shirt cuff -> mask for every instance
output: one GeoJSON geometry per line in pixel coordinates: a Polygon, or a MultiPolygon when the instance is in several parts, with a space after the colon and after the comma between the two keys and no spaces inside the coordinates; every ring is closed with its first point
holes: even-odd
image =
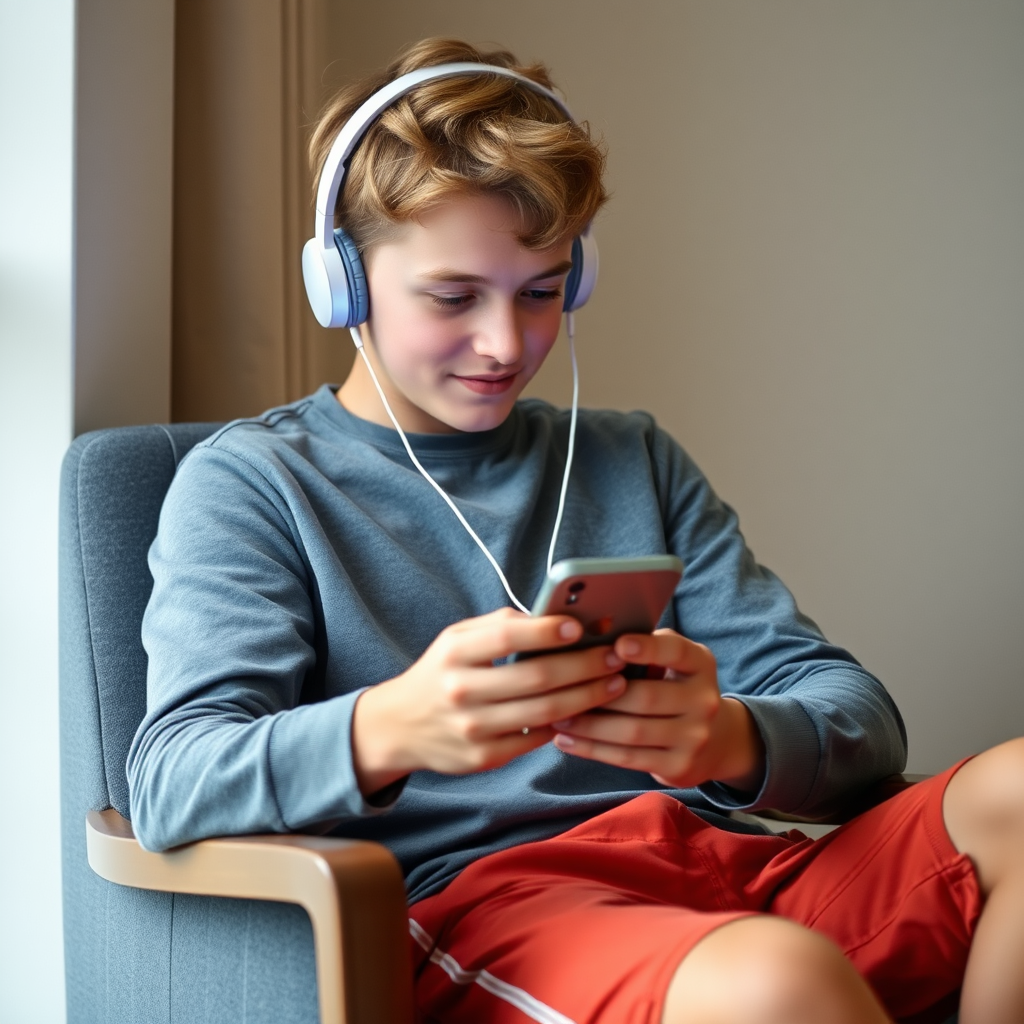
{"type": "Polygon", "coordinates": [[[770,808],[790,813],[798,811],[811,795],[820,764],[820,744],[814,724],[799,701],[789,696],[754,696],[729,693],[729,697],[744,703],[754,719],[765,745],[765,775],[760,790],[754,794],[740,791],[719,782],[704,783],[697,789],[713,806],[725,812],[734,810],[753,811],[770,808]]]}
{"type": "Polygon", "coordinates": [[[302,831],[316,825],[321,830],[334,827],[348,819],[376,816],[385,813],[399,798],[405,785],[394,784],[374,796],[374,803],[367,802],[360,791],[353,761],[351,727],[356,700],[364,692],[365,688],[321,702],[299,706],[278,714],[270,737],[268,753],[270,772],[281,817],[288,830],[302,831]]]}

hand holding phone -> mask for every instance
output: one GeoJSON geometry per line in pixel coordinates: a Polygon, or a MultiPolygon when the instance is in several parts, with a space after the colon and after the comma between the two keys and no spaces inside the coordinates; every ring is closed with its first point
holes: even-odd
{"type": "Polygon", "coordinates": [[[714,779],[753,796],[763,783],[766,761],[765,745],[753,715],[742,701],[719,691],[716,661],[711,650],[671,629],[660,629],[651,635],[632,635],[616,642],[616,653],[630,664],[655,667],[659,672],[631,681],[624,692],[591,711],[553,722],[555,747],[565,752],[617,766],[650,773],[662,785],[685,789],[714,779]]]}
{"type": "Polygon", "coordinates": [[[451,775],[492,769],[553,739],[552,721],[574,718],[625,694],[623,661],[594,647],[611,644],[623,632],[651,633],[681,575],[681,563],[670,555],[648,559],[583,559],[556,564],[528,617],[507,608],[448,626],[408,670],[365,691],[356,704],[352,728],[353,759],[361,790],[367,797],[412,771],[425,769],[451,775]],[[509,661],[553,653],[540,673],[524,674],[511,665],[498,664],[512,653],[509,661]],[[567,632],[566,614],[580,621],[583,636],[574,643],[567,632]]]}

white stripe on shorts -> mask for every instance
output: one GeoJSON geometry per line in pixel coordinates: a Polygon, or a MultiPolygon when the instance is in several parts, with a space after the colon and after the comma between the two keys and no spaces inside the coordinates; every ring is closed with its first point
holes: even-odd
{"type": "Polygon", "coordinates": [[[456,984],[467,985],[475,983],[498,998],[508,1002],[538,1024],[576,1024],[571,1019],[543,1003],[522,989],[500,980],[485,970],[466,970],[450,955],[436,948],[432,938],[416,921],[410,918],[409,923],[410,932],[415,941],[430,955],[430,960],[442,968],[456,984]]]}

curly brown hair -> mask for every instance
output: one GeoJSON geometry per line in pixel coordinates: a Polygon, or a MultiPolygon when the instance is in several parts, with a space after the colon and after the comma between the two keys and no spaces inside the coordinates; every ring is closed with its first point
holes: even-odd
{"type": "MultiPolygon", "coordinates": [[[[602,183],[604,152],[591,138],[588,123],[569,121],[551,100],[512,79],[500,76],[477,75],[427,82],[386,109],[366,133],[352,158],[336,211],[336,225],[344,227],[362,253],[391,236],[395,227],[446,201],[465,196],[494,195],[507,200],[517,217],[519,242],[530,249],[544,250],[582,232],[608,197],[602,183]]],[[[506,50],[484,51],[456,39],[427,39],[405,48],[385,69],[341,90],[326,106],[315,127],[309,151],[315,194],[321,169],[336,135],[359,105],[387,83],[417,68],[467,60],[510,68],[551,89],[553,82],[542,64],[522,65],[506,50]]]]}

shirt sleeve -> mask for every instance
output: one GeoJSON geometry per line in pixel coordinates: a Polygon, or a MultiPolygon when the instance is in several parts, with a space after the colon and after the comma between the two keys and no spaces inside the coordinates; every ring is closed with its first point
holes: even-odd
{"type": "Polygon", "coordinates": [[[744,794],[715,782],[699,787],[703,796],[722,811],[772,808],[790,813],[812,815],[836,799],[904,769],[906,761],[906,732],[899,712],[884,686],[845,650],[828,642],[813,621],[801,613],[790,591],[771,571],[758,564],[743,539],[735,512],[718,498],[703,475],[682,449],[665,433],[654,431],[652,454],[658,476],[668,547],[684,561],[684,577],[674,603],[678,627],[684,635],[709,647],[717,661],[720,691],[743,702],[753,715],[766,747],[766,774],[758,794],[744,794]]]}
{"type": "Polygon", "coordinates": [[[143,621],[143,642],[148,654],[147,713],[133,741],[127,763],[133,825],[143,847],[156,851],[208,836],[291,831],[326,831],[347,819],[382,813],[388,807],[367,804],[359,791],[352,758],[351,721],[359,690],[316,703],[302,704],[302,687],[316,661],[313,583],[287,502],[260,472],[232,452],[209,446],[195,449],[183,462],[168,492],[149,559],[155,587],[143,621]]]}

